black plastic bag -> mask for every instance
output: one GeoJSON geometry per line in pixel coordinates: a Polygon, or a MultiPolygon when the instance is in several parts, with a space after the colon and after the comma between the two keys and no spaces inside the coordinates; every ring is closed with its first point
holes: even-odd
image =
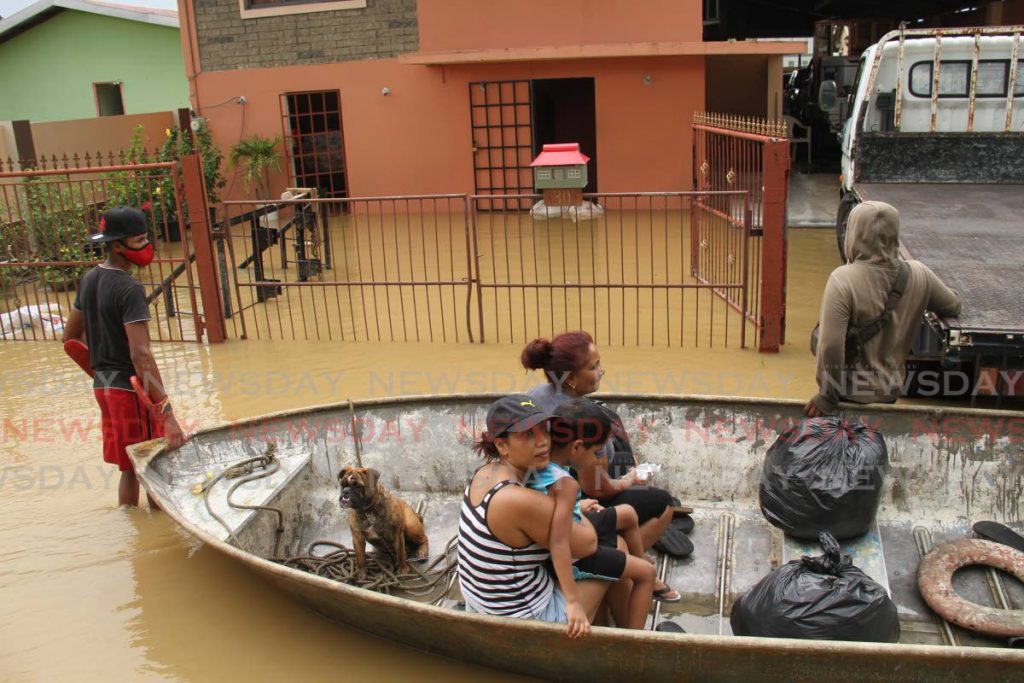
{"type": "Polygon", "coordinates": [[[821,533],[821,541],[825,554],[817,558],[804,557],[800,560],[790,562],[766,576],[739,599],[733,606],[730,621],[735,635],[748,636],[896,643],[900,636],[900,626],[895,605],[884,588],[851,563],[850,556],[841,554],[838,542],[829,534],[821,533]]]}
{"type": "Polygon", "coordinates": [[[765,459],[760,487],[760,508],[770,523],[796,538],[816,540],[825,530],[840,540],[864,534],[873,522],[880,498],[884,471],[888,464],[885,440],[875,428],[841,417],[809,418],[784,432],[769,449],[765,459]]]}

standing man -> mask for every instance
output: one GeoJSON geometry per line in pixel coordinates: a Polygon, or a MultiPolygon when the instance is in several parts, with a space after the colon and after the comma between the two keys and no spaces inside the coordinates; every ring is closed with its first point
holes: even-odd
{"type": "Polygon", "coordinates": [[[805,406],[805,414],[813,418],[834,413],[840,400],[858,403],[895,402],[902,390],[907,356],[926,309],[943,316],[954,316],[960,312],[961,301],[957,293],[942,283],[926,265],[917,261],[901,261],[899,254],[900,215],[895,208],[885,202],[867,201],[856,206],[849,215],[845,246],[848,263],[837,268],[831,273],[824,292],[819,317],[819,340],[816,347],[818,392],[805,406]],[[848,349],[847,330],[859,331],[864,342],[848,349]]]}
{"type": "Polygon", "coordinates": [[[182,445],[187,439],[174,415],[150,346],[148,323],[150,316],[142,284],[129,274],[131,266],[146,267],[153,259],[153,245],[147,237],[148,225],[144,212],[134,207],[116,207],[106,211],[100,221],[100,232],[90,237],[92,242],[105,244],[107,258],[103,263],[89,271],[81,280],[72,310],[64,330],[63,342],[74,339],[88,343],[90,361],[94,374],[94,393],[101,410],[104,461],[118,466],[121,473],[118,492],[119,505],[137,506],[139,501],[139,484],[133,466],[126,453],[126,446],[165,435],[170,449],[182,445]],[[148,411],[133,389],[130,379],[134,374],[140,379],[154,407],[148,411]]]}

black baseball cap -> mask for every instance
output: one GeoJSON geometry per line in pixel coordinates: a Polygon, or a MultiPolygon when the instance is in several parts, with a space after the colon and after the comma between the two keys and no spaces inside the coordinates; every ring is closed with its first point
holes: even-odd
{"type": "Polygon", "coordinates": [[[90,240],[95,243],[103,243],[147,233],[149,228],[144,212],[137,208],[124,206],[108,209],[100,219],[99,232],[90,236],[90,240]]]}
{"type": "Polygon", "coordinates": [[[508,432],[520,432],[527,431],[539,423],[553,419],[552,415],[538,407],[530,396],[520,394],[506,396],[496,401],[489,407],[486,418],[487,431],[494,438],[508,432]]]}

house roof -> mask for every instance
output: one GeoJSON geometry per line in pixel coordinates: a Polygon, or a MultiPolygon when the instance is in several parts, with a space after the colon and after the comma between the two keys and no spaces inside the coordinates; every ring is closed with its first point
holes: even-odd
{"type": "Polygon", "coordinates": [[[531,166],[556,166],[586,164],[590,159],[579,151],[579,143],[556,143],[554,144],[544,144],[541,152],[531,164],[531,166]]]}
{"type": "Polygon", "coordinates": [[[176,10],[145,7],[125,4],[98,2],[94,0],[41,0],[0,21],[0,42],[4,42],[46,20],[64,10],[75,10],[138,22],[177,28],[179,27],[178,14],[176,10]]]}

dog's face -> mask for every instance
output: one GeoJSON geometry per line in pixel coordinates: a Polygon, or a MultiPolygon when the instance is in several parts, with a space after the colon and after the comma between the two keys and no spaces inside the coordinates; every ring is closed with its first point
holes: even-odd
{"type": "Polygon", "coordinates": [[[378,502],[384,493],[383,485],[380,481],[381,474],[376,469],[347,467],[339,472],[338,477],[340,488],[339,504],[343,508],[350,508],[361,510],[371,507],[378,502]]]}

